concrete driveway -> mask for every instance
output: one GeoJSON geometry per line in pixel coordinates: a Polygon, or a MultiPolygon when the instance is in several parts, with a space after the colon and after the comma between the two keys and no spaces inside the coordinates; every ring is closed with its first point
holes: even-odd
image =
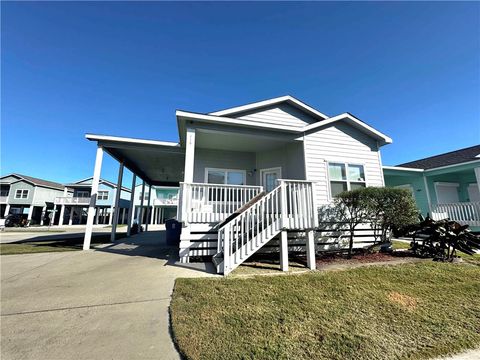
{"type": "Polygon", "coordinates": [[[129,241],[86,252],[51,253],[1,256],[1,359],[14,359],[179,359],[170,337],[168,310],[175,277],[210,276],[203,264],[182,266],[176,262],[176,250],[165,246],[164,231],[156,231],[133,236],[129,241]]]}

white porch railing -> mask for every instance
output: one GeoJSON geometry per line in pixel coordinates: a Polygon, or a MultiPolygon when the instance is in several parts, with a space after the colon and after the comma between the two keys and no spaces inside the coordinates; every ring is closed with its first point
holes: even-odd
{"type": "Polygon", "coordinates": [[[455,221],[463,225],[480,226],[480,202],[465,202],[461,203],[457,203],[437,204],[432,207],[432,220],[442,220],[447,218],[451,220],[455,221]]]}
{"type": "Polygon", "coordinates": [[[0,196],[0,203],[6,203],[8,199],[8,196],[0,196]]]}
{"type": "Polygon", "coordinates": [[[181,183],[181,197],[182,201],[179,221],[185,221],[191,223],[210,223],[222,221],[258,194],[263,191],[263,186],[245,186],[198,183],[181,183]]]}
{"type": "Polygon", "coordinates": [[[64,205],[88,205],[90,202],[91,197],[56,197],[55,200],[55,204],[64,205]]]}
{"type": "Polygon", "coordinates": [[[154,206],[165,205],[178,205],[178,198],[174,198],[170,199],[154,199],[154,206]]]}
{"type": "Polygon", "coordinates": [[[219,256],[223,253],[223,262],[219,266],[225,275],[233,270],[264,245],[279,234],[281,230],[291,229],[302,230],[312,229],[318,226],[318,219],[314,196],[314,184],[308,181],[286,180],[279,180],[279,186],[241,212],[234,218],[222,226],[218,232],[218,245],[217,252],[219,256]]]}

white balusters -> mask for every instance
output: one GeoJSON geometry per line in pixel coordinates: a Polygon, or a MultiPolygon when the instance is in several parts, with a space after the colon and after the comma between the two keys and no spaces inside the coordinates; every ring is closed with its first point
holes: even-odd
{"type": "Polygon", "coordinates": [[[460,223],[461,224],[466,224],[472,226],[480,226],[480,202],[465,202],[463,203],[458,203],[438,204],[433,206],[431,215],[434,220],[440,220],[448,218],[449,219],[460,223]]]}

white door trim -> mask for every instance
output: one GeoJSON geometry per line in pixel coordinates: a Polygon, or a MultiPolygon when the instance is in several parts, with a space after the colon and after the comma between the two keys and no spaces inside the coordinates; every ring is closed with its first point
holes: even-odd
{"type": "Polygon", "coordinates": [[[278,171],[279,176],[278,179],[281,179],[282,177],[282,168],[280,167],[274,167],[270,168],[260,169],[260,185],[263,186],[264,186],[264,180],[263,182],[264,174],[264,173],[269,172],[278,171]]]}

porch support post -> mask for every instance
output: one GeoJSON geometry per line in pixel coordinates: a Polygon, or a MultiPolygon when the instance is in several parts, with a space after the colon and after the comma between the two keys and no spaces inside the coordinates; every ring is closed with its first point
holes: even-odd
{"type": "Polygon", "coordinates": [[[122,160],[119,167],[117,185],[115,197],[115,201],[112,215],[114,219],[113,220],[111,234],[111,242],[115,242],[116,232],[117,226],[120,212],[119,205],[120,198],[122,185],[123,175],[124,165],[122,160]]]}
{"type": "Polygon", "coordinates": [[[103,157],[103,148],[100,146],[97,147],[96,157],[92,182],[90,202],[89,204],[87,222],[84,239],[83,250],[89,250],[90,248],[91,239],[93,228],[93,224],[95,213],[95,208],[98,191],[102,163],[103,157]]]}
{"type": "Polygon", "coordinates": [[[128,210],[127,229],[127,237],[129,237],[131,232],[132,221],[133,215],[135,197],[136,179],[136,174],[133,174],[132,181],[131,192],[130,201],[130,205],[128,210]]]}
{"type": "Polygon", "coordinates": [[[34,207],[35,206],[31,205],[30,204],[29,211],[27,218],[28,221],[31,221],[33,213],[34,207]]]}
{"type": "Polygon", "coordinates": [[[428,185],[428,182],[425,175],[423,173],[423,180],[425,188],[426,195],[427,197],[428,207],[429,215],[432,216],[431,211],[432,213],[432,205],[431,200],[430,193],[428,185]]]}
{"type": "Polygon", "coordinates": [[[316,270],[315,253],[315,252],[314,230],[307,230],[307,241],[306,245],[307,259],[307,267],[311,270],[316,270]]]}
{"type": "Polygon", "coordinates": [[[71,206],[70,210],[69,225],[71,226],[73,223],[74,210],[74,206],[71,206]]]}
{"type": "Polygon", "coordinates": [[[187,128],[186,131],[186,148],[185,159],[184,178],[184,182],[189,183],[193,182],[194,165],[195,143],[195,129],[187,128]]]}
{"type": "Polygon", "coordinates": [[[98,207],[96,207],[95,216],[95,224],[97,224],[98,226],[99,222],[99,218],[100,210],[102,210],[98,207]]]}
{"type": "Polygon", "coordinates": [[[46,206],[44,206],[43,208],[42,206],[42,211],[41,215],[40,224],[41,226],[44,225],[44,219],[46,212],[46,206]]]}
{"type": "Polygon", "coordinates": [[[64,221],[64,217],[65,205],[61,205],[60,215],[58,225],[61,226],[63,225],[64,221]]]}
{"type": "Polygon", "coordinates": [[[284,231],[281,231],[280,242],[280,267],[282,271],[288,271],[288,235],[286,230],[282,230],[284,231]]]}
{"type": "Polygon", "coordinates": [[[145,230],[148,231],[148,226],[150,222],[149,220],[149,216],[151,212],[150,210],[151,196],[152,185],[150,183],[149,185],[149,193],[147,205],[146,219],[145,222],[145,230]]]}
{"type": "Polygon", "coordinates": [[[480,193],[480,167],[478,167],[474,169],[477,185],[478,188],[480,193]]]}
{"type": "Polygon", "coordinates": [[[145,186],[145,182],[143,179],[142,181],[141,199],[140,208],[137,214],[138,218],[137,222],[140,227],[141,227],[143,220],[143,212],[144,198],[145,186]]]}
{"type": "Polygon", "coordinates": [[[10,204],[7,203],[5,208],[4,217],[7,217],[9,214],[10,208],[10,204]]]}

